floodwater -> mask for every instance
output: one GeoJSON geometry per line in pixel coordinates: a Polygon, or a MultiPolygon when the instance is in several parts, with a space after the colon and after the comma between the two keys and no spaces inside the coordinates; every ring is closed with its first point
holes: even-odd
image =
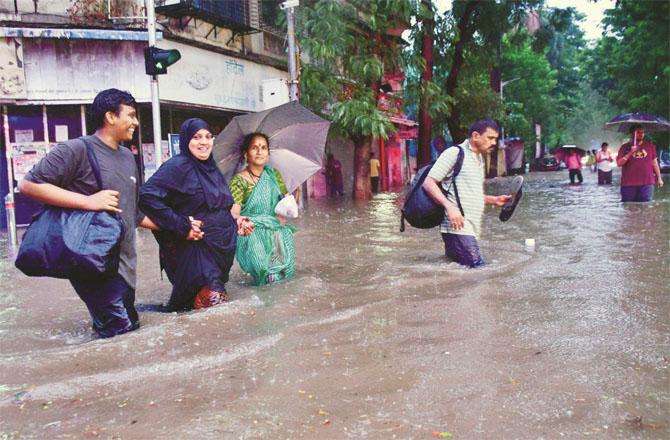
{"type": "Polygon", "coordinates": [[[85,307],[64,281],[25,278],[4,258],[0,270],[0,438],[211,439],[230,438],[407,439],[670,438],[670,263],[670,187],[658,191],[654,203],[621,205],[617,187],[596,187],[594,174],[585,169],[585,185],[568,187],[566,172],[532,174],[527,179],[523,201],[509,223],[500,223],[494,210],[487,211],[481,247],[488,264],[484,269],[464,269],[442,259],[443,246],[438,232],[411,229],[399,234],[398,194],[381,194],[365,205],[344,201],[312,201],[306,214],[297,221],[298,274],[294,280],[274,286],[252,287],[236,265],[228,289],[233,302],[204,311],[168,315],[151,310],[169,297],[169,284],[159,278],[156,246],[150,233],[139,234],[140,278],[137,295],[142,325],[138,331],[108,340],[93,340],[85,307]],[[533,250],[523,245],[527,237],[536,240],[533,250]]]}

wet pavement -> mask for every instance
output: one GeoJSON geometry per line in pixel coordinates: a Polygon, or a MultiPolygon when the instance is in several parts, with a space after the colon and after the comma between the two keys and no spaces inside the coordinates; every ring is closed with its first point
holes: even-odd
{"type": "Polygon", "coordinates": [[[522,202],[510,222],[500,223],[494,210],[487,211],[481,248],[488,265],[481,269],[464,269],[442,259],[443,245],[437,230],[399,232],[398,195],[387,193],[361,204],[345,201],[312,201],[306,214],[297,221],[298,272],[295,280],[256,289],[235,265],[228,288],[233,302],[206,311],[172,314],[152,311],[169,296],[169,283],[159,277],[156,245],[150,233],[139,233],[140,264],[137,300],[141,310],[141,330],[108,340],[92,340],[87,311],[65,281],[24,277],[3,257],[0,272],[0,439],[29,438],[184,438],[455,439],[496,438],[524,439],[583,438],[658,439],[670,437],[670,187],[658,191],[654,203],[621,205],[617,187],[596,187],[595,175],[586,170],[584,186],[567,186],[567,172],[531,174],[527,179],[522,202]],[[526,238],[536,239],[534,249],[523,246],[526,238]]]}

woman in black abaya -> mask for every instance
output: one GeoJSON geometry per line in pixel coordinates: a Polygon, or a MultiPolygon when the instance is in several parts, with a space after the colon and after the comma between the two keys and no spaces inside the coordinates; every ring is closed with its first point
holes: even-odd
{"type": "Polygon", "coordinates": [[[167,308],[174,311],[209,307],[229,300],[225,287],[234,258],[237,234],[248,235],[254,229],[248,218],[231,213],[233,200],[225,180],[212,158],[213,137],[207,122],[193,117],[182,124],[180,132],[180,154],[165,162],[140,190],[139,205],[142,212],[157,224],[160,230],[153,233],[159,244],[160,264],[174,287],[167,308]]]}

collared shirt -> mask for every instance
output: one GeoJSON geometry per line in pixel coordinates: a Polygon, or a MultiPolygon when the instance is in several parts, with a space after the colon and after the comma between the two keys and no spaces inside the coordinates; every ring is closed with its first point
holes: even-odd
{"type": "MultiPolygon", "coordinates": [[[[446,215],[440,229],[442,233],[447,233],[473,236],[478,237],[481,232],[481,225],[484,209],[484,159],[482,155],[473,151],[468,140],[459,145],[465,153],[461,170],[455,180],[457,185],[460,200],[465,216],[464,227],[458,231],[454,229],[446,215]]],[[[442,152],[429,172],[428,176],[442,183],[443,188],[447,191],[447,199],[455,205],[457,205],[453,189],[451,176],[458,156],[458,148],[448,148],[442,152]]]]}

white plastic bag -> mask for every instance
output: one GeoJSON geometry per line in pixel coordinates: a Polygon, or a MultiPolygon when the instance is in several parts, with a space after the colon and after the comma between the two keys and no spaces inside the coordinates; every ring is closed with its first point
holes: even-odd
{"type": "Polygon", "coordinates": [[[298,217],[298,207],[295,199],[293,195],[289,194],[284,197],[275,207],[275,214],[280,215],[280,216],[293,219],[298,217]]]}

